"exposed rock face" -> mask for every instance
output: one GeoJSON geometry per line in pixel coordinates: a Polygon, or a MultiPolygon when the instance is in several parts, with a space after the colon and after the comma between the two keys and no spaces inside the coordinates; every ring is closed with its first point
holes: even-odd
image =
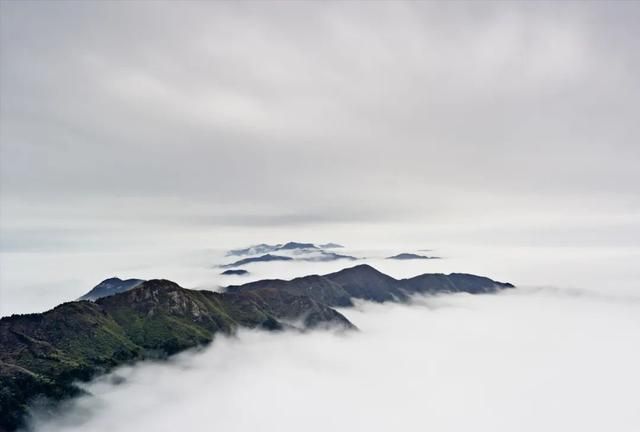
{"type": "Polygon", "coordinates": [[[13,430],[22,425],[29,401],[35,396],[45,396],[57,401],[80,392],[73,382],[79,380],[85,380],[126,362],[152,357],[170,355],[191,347],[209,343],[216,333],[232,334],[240,327],[276,330],[296,325],[305,329],[329,325],[347,329],[355,327],[333,307],[351,307],[353,298],[379,302],[407,300],[411,294],[449,292],[487,293],[514,286],[483,277],[464,274],[427,274],[408,279],[399,280],[386,275],[367,265],[360,265],[323,276],[315,275],[289,280],[266,280],[230,287],[223,293],[185,289],[168,280],[152,280],[143,282],[127,291],[90,301],[68,302],[42,314],[16,315],[0,319],[0,430],[13,430]]]}

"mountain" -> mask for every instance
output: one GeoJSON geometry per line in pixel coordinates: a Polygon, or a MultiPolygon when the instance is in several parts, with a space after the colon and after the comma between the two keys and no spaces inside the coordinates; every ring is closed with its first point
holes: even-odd
{"type": "Polygon", "coordinates": [[[276,244],[272,245],[263,243],[245,248],[231,250],[227,252],[226,256],[244,256],[261,255],[266,254],[280,250],[313,249],[317,249],[325,247],[329,248],[342,247],[334,243],[330,243],[324,246],[319,247],[312,243],[289,242],[284,244],[276,244]]]}
{"type": "Polygon", "coordinates": [[[247,275],[249,272],[247,270],[241,269],[231,269],[224,271],[220,274],[223,275],[247,275]]]}
{"type": "Polygon", "coordinates": [[[279,255],[266,254],[261,256],[255,257],[245,258],[222,266],[220,266],[224,268],[237,267],[256,262],[286,261],[293,260],[293,258],[279,255]]]}
{"type": "Polygon", "coordinates": [[[400,254],[393,256],[387,257],[386,259],[404,260],[425,259],[441,259],[438,257],[433,257],[421,255],[410,253],[400,253],[400,254]]]}
{"type": "Polygon", "coordinates": [[[250,246],[246,248],[231,250],[227,252],[226,256],[246,256],[248,257],[221,267],[241,266],[253,262],[261,262],[293,259],[307,261],[331,261],[341,259],[355,260],[358,258],[326,251],[323,249],[340,248],[344,246],[334,243],[328,243],[321,245],[316,245],[312,243],[288,242],[284,244],[261,244],[250,246]],[[280,251],[286,255],[273,255],[270,253],[280,251]]]}
{"type": "Polygon", "coordinates": [[[320,249],[317,253],[305,255],[304,257],[297,259],[305,261],[322,262],[339,260],[343,259],[344,260],[357,260],[358,258],[352,256],[339,254],[332,252],[327,252],[320,249]]]}
{"type": "Polygon", "coordinates": [[[102,281],[87,293],[79,298],[78,300],[89,300],[94,301],[100,298],[127,291],[146,281],[139,279],[130,279],[124,280],[114,277],[102,281]]]}
{"type": "Polygon", "coordinates": [[[407,301],[412,294],[452,292],[487,293],[514,286],[484,277],[465,274],[426,274],[407,279],[396,279],[382,273],[368,265],[360,265],[325,275],[312,275],[289,280],[265,280],[229,287],[222,293],[186,289],[168,280],[145,280],[129,290],[90,301],[76,301],[62,304],[44,313],[11,316],[0,319],[0,430],[12,431],[24,424],[30,402],[35,398],[47,397],[52,403],[81,393],[75,382],[88,380],[117,366],[139,360],[162,357],[210,343],[216,333],[232,334],[240,327],[272,330],[334,326],[346,329],[356,328],[345,317],[332,307],[350,307],[355,299],[375,301],[407,301]]]}
{"type": "Polygon", "coordinates": [[[326,249],[344,248],[344,246],[336,243],[329,242],[329,243],[319,245],[319,248],[326,249]]]}
{"type": "Polygon", "coordinates": [[[276,291],[256,293],[220,293],[185,289],[172,282],[164,280],[149,280],[128,291],[92,301],[77,301],[63,304],[45,313],[12,316],[0,319],[0,430],[14,430],[23,424],[29,403],[35,396],[44,396],[54,401],[79,394],[75,381],[83,381],[127,362],[170,355],[186,349],[209,343],[216,333],[232,334],[240,327],[276,330],[288,327],[298,320],[305,329],[329,324],[345,328],[355,327],[340,313],[308,296],[276,291]]]}
{"type": "Polygon", "coordinates": [[[278,250],[284,250],[303,249],[317,249],[319,248],[312,243],[309,243],[289,242],[278,248],[278,250]]]}
{"type": "Polygon", "coordinates": [[[237,249],[228,251],[226,255],[229,256],[240,256],[255,255],[259,255],[275,251],[283,245],[279,244],[274,245],[264,244],[258,244],[241,249],[237,249]]]}
{"type": "Polygon", "coordinates": [[[445,274],[425,274],[405,279],[396,279],[381,272],[366,264],[362,264],[323,276],[317,275],[306,276],[287,281],[278,279],[257,281],[244,284],[227,287],[226,292],[263,294],[276,292],[308,296],[321,303],[333,307],[344,307],[351,306],[353,298],[377,302],[397,301],[407,301],[413,294],[430,294],[464,292],[474,294],[495,292],[502,289],[513,288],[513,284],[494,281],[486,277],[459,273],[445,274]]]}

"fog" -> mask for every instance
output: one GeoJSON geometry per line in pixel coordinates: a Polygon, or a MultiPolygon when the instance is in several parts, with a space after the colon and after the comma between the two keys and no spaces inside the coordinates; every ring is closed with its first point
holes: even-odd
{"type": "Polygon", "coordinates": [[[482,431],[601,430],[636,431],[640,425],[640,386],[638,338],[640,331],[640,298],[617,298],[544,288],[521,288],[498,295],[473,296],[465,294],[418,298],[413,305],[382,305],[362,303],[344,312],[361,330],[344,334],[329,331],[275,334],[245,331],[234,338],[218,337],[210,347],[200,352],[184,353],[165,363],[150,363],[121,369],[86,386],[93,395],[81,398],[68,405],[59,417],[35,420],[35,431],[105,431],[174,430],[287,431],[299,430],[444,431],[478,430],[482,431]]]}
{"type": "MultiPolygon", "coordinates": [[[[640,375],[637,369],[640,359],[640,295],[638,290],[640,250],[630,247],[525,247],[428,243],[403,239],[398,244],[361,241],[358,249],[338,237],[310,240],[334,240],[348,246],[339,252],[353,254],[391,275],[404,277],[426,272],[466,271],[516,283],[517,289],[494,295],[446,295],[414,298],[412,305],[359,303],[356,308],[340,310],[360,329],[356,332],[323,331],[271,333],[243,330],[235,337],[218,336],[207,349],[180,354],[166,362],[146,362],[123,368],[82,386],[91,394],[64,404],[54,417],[36,408],[30,427],[35,431],[68,431],[209,430],[216,427],[230,431],[349,430],[461,431],[471,429],[483,431],[600,430],[635,431],[640,425],[640,375]],[[396,252],[426,249],[444,259],[406,262],[384,259],[396,252]]],[[[200,252],[168,255],[174,258],[131,269],[122,276],[174,276],[186,287],[211,287],[268,277],[288,278],[313,273],[324,273],[348,266],[354,262],[274,262],[247,265],[250,277],[221,277],[217,265],[235,258],[224,256],[224,250],[203,248],[200,252]]],[[[123,263],[105,260],[109,254],[102,254],[99,263],[87,266],[87,276],[106,266],[116,268],[123,263]]]]}
{"type": "Polygon", "coordinates": [[[83,385],[91,395],[66,403],[53,418],[36,409],[31,427],[36,431],[178,430],[313,430],[425,430],[457,431],[470,429],[491,431],[590,430],[636,431],[640,424],[639,387],[640,294],[638,290],[640,250],[632,246],[513,245],[496,236],[492,242],[470,241],[475,235],[462,236],[445,227],[386,227],[361,225],[358,231],[336,225],[283,229],[165,231],[148,237],[143,229],[124,238],[104,236],[90,249],[70,245],[64,250],[5,253],[2,262],[11,264],[2,277],[14,276],[16,290],[4,289],[14,301],[6,310],[44,310],[61,301],[77,298],[104,277],[167,277],[188,288],[218,289],[224,285],[271,277],[286,278],[315,273],[326,273],[364,261],[397,278],[428,272],[470,272],[517,284],[519,288],[497,295],[447,295],[415,299],[412,305],[380,305],[361,303],[357,308],[340,310],[360,328],[358,332],[265,333],[242,330],[236,338],[217,337],[210,347],[198,352],[183,353],[166,362],[137,364],[83,385]],[[254,263],[245,267],[251,274],[246,277],[222,277],[218,266],[236,258],[224,256],[227,249],[262,242],[278,243],[290,240],[343,243],[346,247],[339,252],[363,258],[359,261],[254,263]],[[400,252],[415,252],[424,249],[443,259],[422,261],[393,261],[384,258],[400,252]],[[33,265],[39,272],[24,273],[33,265]]]}
{"type": "MultiPolygon", "coordinates": [[[[463,226],[378,225],[355,224],[346,226],[320,225],[274,229],[262,228],[243,229],[219,228],[214,229],[162,227],[142,228],[136,231],[126,228],[111,232],[97,231],[65,234],[66,243],[52,237],[57,246],[53,248],[37,247],[31,250],[7,251],[0,253],[0,315],[46,311],[62,302],[77,299],[101,281],[110,277],[151,279],[162,278],[172,280],[186,288],[217,290],[221,287],[267,278],[289,278],[313,274],[323,274],[361,263],[367,263],[394,277],[408,277],[427,272],[463,272],[479,274],[525,286],[551,286],[608,293],[637,293],[640,276],[640,247],[634,246],[637,239],[634,228],[619,230],[629,240],[618,245],[578,242],[557,244],[545,229],[522,231],[522,235],[538,239],[515,244],[498,229],[490,231],[488,236],[475,225],[463,226]],[[244,267],[251,273],[247,276],[222,276],[220,265],[235,260],[224,256],[227,250],[260,242],[281,243],[288,241],[317,242],[336,241],[346,246],[340,253],[359,257],[359,261],[253,263],[244,267]],[[439,256],[444,259],[420,261],[398,261],[384,259],[399,252],[418,252],[422,249],[431,249],[427,254],[439,256]]],[[[604,238],[600,233],[589,232],[593,239],[604,238]]],[[[41,234],[42,244],[47,244],[48,236],[41,234]]]]}

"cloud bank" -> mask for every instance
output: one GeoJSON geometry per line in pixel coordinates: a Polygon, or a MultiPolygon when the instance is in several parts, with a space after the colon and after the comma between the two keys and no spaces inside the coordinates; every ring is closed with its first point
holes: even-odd
{"type": "Polygon", "coordinates": [[[259,332],[242,332],[238,338],[217,338],[211,347],[199,353],[185,353],[167,363],[145,364],[120,370],[87,386],[92,395],[71,403],[60,418],[41,418],[34,423],[35,432],[70,431],[206,430],[321,431],[329,430],[478,431],[602,430],[635,431],[640,425],[637,391],[640,381],[637,366],[640,356],[635,344],[640,326],[640,303],[546,289],[519,289],[513,292],[485,296],[453,295],[418,299],[412,306],[362,304],[346,313],[362,330],[348,335],[329,332],[271,334],[259,332]]]}

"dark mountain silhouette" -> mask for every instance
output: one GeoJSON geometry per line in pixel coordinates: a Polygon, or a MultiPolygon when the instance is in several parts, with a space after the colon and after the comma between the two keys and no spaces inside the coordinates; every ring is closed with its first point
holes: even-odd
{"type": "Polygon", "coordinates": [[[387,259],[404,260],[425,259],[440,259],[440,257],[436,257],[420,255],[411,253],[401,253],[393,256],[387,257],[387,259]]]}
{"type": "Polygon", "coordinates": [[[487,293],[514,286],[484,277],[465,274],[429,274],[399,280],[386,275],[367,265],[360,265],[325,275],[313,275],[289,280],[265,280],[229,287],[223,293],[185,289],[168,280],[147,280],[127,291],[90,301],[69,302],[43,313],[11,316],[0,319],[0,430],[12,431],[23,425],[29,403],[36,397],[47,397],[52,403],[78,394],[81,390],[73,383],[87,380],[122,364],[143,359],[163,357],[190,348],[208,344],[217,333],[232,334],[240,327],[273,330],[296,327],[300,329],[330,326],[346,329],[356,328],[347,319],[332,307],[351,307],[354,298],[379,302],[408,300],[411,294],[452,292],[487,293]]]}
{"type": "Polygon", "coordinates": [[[256,262],[286,261],[294,260],[293,258],[279,255],[266,254],[261,256],[255,257],[245,258],[222,266],[220,267],[226,268],[237,267],[256,262]]]}
{"type": "Polygon", "coordinates": [[[320,248],[325,249],[331,249],[340,248],[344,248],[344,246],[336,243],[329,242],[329,243],[319,245],[320,248]]]}
{"type": "Polygon", "coordinates": [[[443,274],[426,274],[406,279],[396,279],[381,272],[366,264],[363,264],[322,276],[318,275],[305,276],[287,281],[278,279],[264,280],[228,287],[226,292],[245,293],[249,292],[259,295],[263,293],[284,292],[294,295],[304,295],[309,296],[322,303],[334,307],[352,306],[352,299],[360,299],[378,302],[393,301],[407,301],[412,294],[428,294],[466,292],[474,294],[495,292],[501,289],[513,288],[513,284],[497,282],[489,278],[467,274],[455,273],[449,275],[443,274]]]}
{"type": "Polygon", "coordinates": [[[231,269],[224,271],[220,274],[223,275],[247,275],[249,272],[247,270],[241,269],[231,269]]]}
{"type": "Polygon", "coordinates": [[[258,244],[241,249],[237,249],[228,251],[226,255],[229,256],[239,256],[256,255],[263,254],[275,251],[283,245],[279,244],[272,245],[266,244],[258,244]]]}
{"type": "Polygon", "coordinates": [[[315,254],[311,256],[304,256],[297,259],[305,261],[313,261],[320,262],[340,260],[357,260],[358,258],[352,256],[334,253],[334,252],[319,251],[319,254],[315,254]]]}
{"type": "Polygon", "coordinates": [[[278,250],[285,250],[304,249],[317,249],[319,248],[312,243],[309,243],[289,242],[278,248],[278,250]]]}
{"type": "Polygon", "coordinates": [[[343,248],[342,245],[335,243],[328,243],[321,245],[316,245],[312,243],[290,242],[283,244],[266,244],[264,243],[250,246],[246,248],[236,249],[228,251],[226,255],[229,256],[242,256],[261,255],[266,254],[280,250],[285,250],[324,249],[343,248]]]}
{"type": "Polygon", "coordinates": [[[131,279],[123,280],[115,277],[104,280],[87,293],[77,300],[89,300],[94,301],[100,298],[127,291],[146,281],[139,279],[131,279]]]}

